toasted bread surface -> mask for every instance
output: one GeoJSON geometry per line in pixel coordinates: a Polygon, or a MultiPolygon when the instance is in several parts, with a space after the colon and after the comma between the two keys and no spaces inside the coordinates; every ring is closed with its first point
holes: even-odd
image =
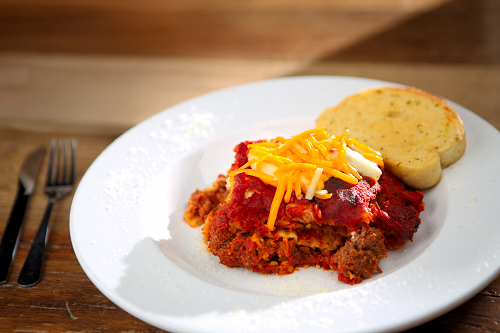
{"type": "Polygon", "coordinates": [[[346,129],[350,130],[348,135],[381,152],[384,158],[385,168],[410,186],[419,189],[423,189],[431,187],[438,183],[442,174],[442,169],[457,161],[464,154],[466,143],[464,128],[462,120],[448,102],[440,97],[415,88],[379,87],[362,90],[356,94],[346,98],[336,106],[323,111],[317,121],[317,127],[325,127],[329,134],[339,135],[346,129]]]}

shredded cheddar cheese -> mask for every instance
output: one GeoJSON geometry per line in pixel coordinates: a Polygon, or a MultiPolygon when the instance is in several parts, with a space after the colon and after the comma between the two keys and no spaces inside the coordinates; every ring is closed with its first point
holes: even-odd
{"type": "Polygon", "coordinates": [[[248,162],[236,170],[229,173],[231,190],[234,185],[234,178],[237,174],[244,173],[249,176],[257,177],[267,184],[277,188],[272,203],[266,226],[273,231],[281,202],[289,203],[294,192],[298,199],[304,198],[311,201],[315,196],[320,199],[328,199],[332,197],[332,193],[328,193],[324,185],[331,176],[355,185],[363,177],[354,166],[349,163],[346,151],[350,149],[358,153],[362,159],[381,169],[384,165],[381,153],[370,148],[356,140],[347,136],[348,130],[344,131],[340,136],[328,136],[324,128],[316,128],[301,133],[288,139],[278,137],[272,140],[248,145],[248,162]]]}

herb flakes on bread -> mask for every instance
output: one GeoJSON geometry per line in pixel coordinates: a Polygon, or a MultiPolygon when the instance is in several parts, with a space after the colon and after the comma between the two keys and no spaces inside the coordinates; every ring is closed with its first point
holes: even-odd
{"type": "Polygon", "coordinates": [[[447,101],[440,97],[415,88],[377,87],[362,90],[358,93],[346,98],[336,106],[323,111],[317,121],[317,127],[325,127],[328,134],[338,134],[349,128],[350,136],[381,152],[384,159],[385,168],[409,186],[419,189],[431,188],[441,180],[442,169],[450,165],[459,159],[465,151],[466,141],[463,123],[460,117],[447,101]]]}

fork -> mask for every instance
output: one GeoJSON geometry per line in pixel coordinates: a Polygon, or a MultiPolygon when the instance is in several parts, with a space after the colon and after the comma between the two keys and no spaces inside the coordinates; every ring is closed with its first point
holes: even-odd
{"type": "Polygon", "coordinates": [[[58,140],[56,149],[56,140],[52,139],[51,144],[47,172],[47,178],[44,188],[44,192],[49,198],[47,206],[39,227],[18,278],[18,285],[22,287],[30,287],[38,283],[40,279],[43,262],[49,223],[53,205],[61,198],[71,193],[74,184],[75,166],[75,140],[72,138],[68,144],[68,140],[58,140]],[[54,171],[54,163],[56,165],[54,171]]]}

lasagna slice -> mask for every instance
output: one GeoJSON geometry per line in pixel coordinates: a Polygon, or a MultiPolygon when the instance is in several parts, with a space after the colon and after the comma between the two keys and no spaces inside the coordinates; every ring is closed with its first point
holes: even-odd
{"type": "Polygon", "coordinates": [[[396,249],[402,247],[406,240],[411,240],[420,223],[419,214],[423,209],[422,193],[408,189],[402,183],[387,172],[382,172],[383,165],[379,156],[370,156],[372,152],[345,135],[331,139],[319,129],[300,134],[288,140],[281,138],[269,141],[243,142],[235,147],[235,160],[228,173],[228,177],[219,176],[213,186],[203,191],[196,190],[189,199],[185,219],[192,227],[204,223],[203,233],[210,252],[219,258],[221,263],[229,267],[245,267],[255,272],[281,274],[289,274],[299,267],[314,267],[337,271],[339,281],[351,284],[359,283],[364,279],[370,278],[375,271],[382,272],[378,265],[380,260],[387,256],[387,249],[396,249]],[[358,155],[372,162],[370,168],[377,167],[380,171],[367,170],[357,161],[348,166],[345,149],[358,150],[358,155]]]}

